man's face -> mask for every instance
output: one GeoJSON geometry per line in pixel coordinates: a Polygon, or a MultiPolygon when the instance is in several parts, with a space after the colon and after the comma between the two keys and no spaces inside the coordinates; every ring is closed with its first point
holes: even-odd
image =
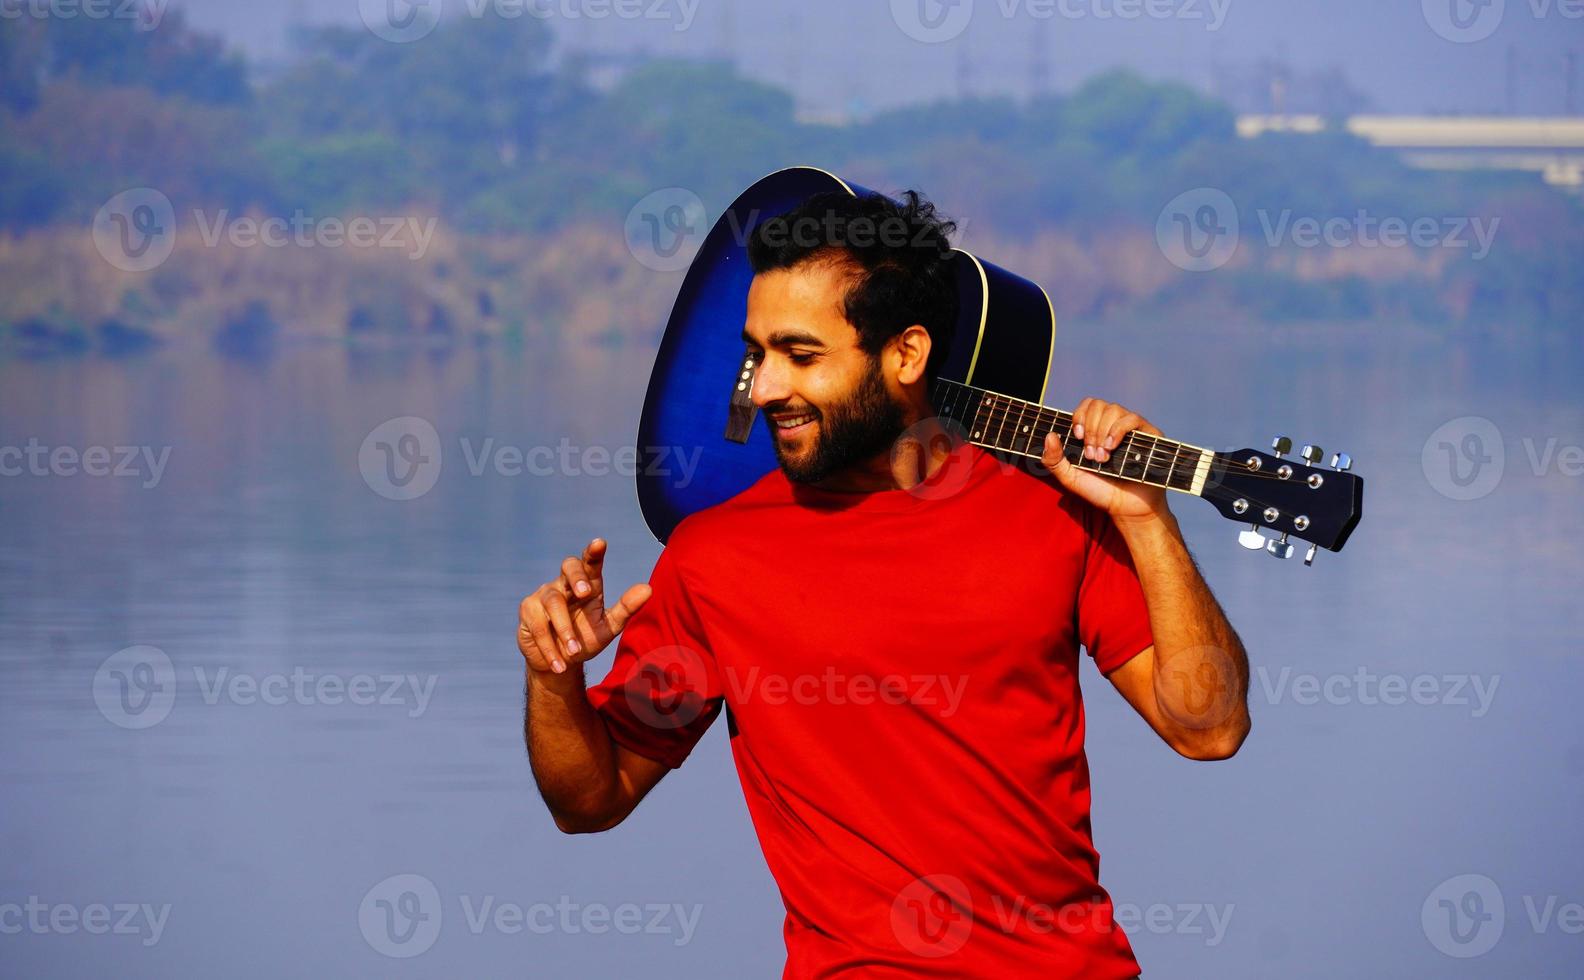
{"type": "Polygon", "coordinates": [[[905,427],[904,410],[880,366],[859,347],[857,330],[846,320],[841,308],[847,285],[839,265],[807,262],[791,269],[756,274],[749,289],[744,337],[760,360],[751,397],[770,427],[779,464],[790,481],[815,484],[838,472],[889,450],[905,427]],[[808,418],[803,424],[784,428],[780,422],[791,418],[808,418]]]}

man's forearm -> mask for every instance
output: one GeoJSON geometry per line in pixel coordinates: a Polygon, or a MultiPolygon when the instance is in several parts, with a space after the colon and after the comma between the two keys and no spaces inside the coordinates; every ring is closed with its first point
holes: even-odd
{"type": "Polygon", "coordinates": [[[613,741],[603,721],[588,700],[582,663],[574,663],[563,675],[527,669],[525,695],[524,740],[538,788],[559,825],[564,831],[607,816],[617,797],[617,780],[613,741]]]}
{"type": "Polygon", "coordinates": [[[1146,601],[1154,643],[1154,690],[1161,713],[1178,729],[1178,738],[1210,756],[1234,753],[1249,731],[1247,700],[1249,673],[1246,651],[1192,559],[1174,517],[1168,511],[1158,516],[1117,520],[1118,527],[1130,551],[1146,601]]]}

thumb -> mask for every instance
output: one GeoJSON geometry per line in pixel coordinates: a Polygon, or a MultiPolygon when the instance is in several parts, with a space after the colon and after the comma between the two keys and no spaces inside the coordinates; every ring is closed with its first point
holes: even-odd
{"type": "Polygon", "coordinates": [[[1045,452],[1042,460],[1061,484],[1068,489],[1073,489],[1080,476],[1080,472],[1066,458],[1063,451],[1062,441],[1055,433],[1047,434],[1045,445],[1045,452]]]}
{"type": "Polygon", "coordinates": [[[653,589],[648,583],[637,583],[629,588],[622,596],[616,605],[607,610],[606,619],[613,634],[620,633],[626,626],[631,617],[652,597],[653,589]]]}

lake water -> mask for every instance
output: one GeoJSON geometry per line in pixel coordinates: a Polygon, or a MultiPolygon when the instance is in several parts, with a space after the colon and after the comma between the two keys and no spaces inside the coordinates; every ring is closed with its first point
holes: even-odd
{"type": "MultiPolygon", "coordinates": [[[[384,352],[290,346],[255,362],[173,350],[131,360],[68,359],[0,362],[0,448],[15,448],[0,479],[0,974],[78,976],[779,976],[781,907],[748,821],[721,723],[621,828],[595,836],[560,836],[539,801],[521,743],[522,664],[513,639],[517,601],[595,534],[611,541],[607,578],[616,592],[645,577],[660,549],[640,520],[631,477],[600,460],[632,440],[652,350],[384,352]],[[442,451],[429,492],[405,501],[358,463],[365,438],[386,420],[412,415],[434,425],[442,451]],[[513,471],[511,449],[570,458],[555,477],[513,471]]],[[[1584,944],[1566,910],[1584,901],[1581,557],[1584,358],[1576,343],[1445,338],[1409,328],[1120,327],[1064,324],[1047,403],[1066,408],[1090,393],[1136,406],[1170,435],[1216,448],[1264,447],[1275,432],[1350,452],[1367,485],[1364,521],[1345,550],[1306,567],[1237,548],[1235,527],[1201,501],[1173,496],[1192,547],[1252,655],[1254,733],[1234,761],[1200,765],[1175,757],[1087,666],[1095,831],[1103,872],[1148,977],[1577,976],[1584,944]]]]}

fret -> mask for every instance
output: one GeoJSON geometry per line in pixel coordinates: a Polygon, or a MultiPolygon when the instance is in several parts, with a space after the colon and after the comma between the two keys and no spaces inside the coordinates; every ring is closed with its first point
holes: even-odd
{"type": "Polygon", "coordinates": [[[937,413],[962,425],[969,442],[1034,458],[1042,457],[1045,436],[1056,432],[1071,463],[1084,470],[1188,493],[1199,494],[1208,476],[1213,453],[1179,442],[1135,430],[1127,434],[1105,462],[1083,458],[1080,446],[1074,459],[1070,440],[1073,418],[1070,413],[945,379],[937,379],[937,413]]]}
{"type": "Polygon", "coordinates": [[[1027,402],[1016,402],[1016,418],[1012,419],[1012,413],[1008,411],[1008,421],[1012,421],[1011,432],[1006,437],[1007,441],[1005,448],[1015,451],[1016,440],[1020,430],[1027,407],[1027,402]]]}
{"type": "Polygon", "coordinates": [[[977,441],[983,438],[984,433],[981,427],[980,417],[983,412],[988,401],[989,400],[981,395],[978,406],[974,414],[972,424],[968,427],[970,432],[970,437],[977,441]]]}
{"type": "Polygon", "coordinates": [[[991,447],[1000,448],[998,440],[1001,427],[1005,425],[1005,415],[1009,408],[1004,397],[994,394],[986,394],[983,398],[987,405],[988,418],[984,421],[983,430],[984,438],[991,447]]]}
{"type": "Polygon", "coordinates": [[[1040,425],[1043,420],[1044,410],[1042,406],[1032,405],[1033,411],[1033,419],[1024,426],[1027,430],[1027,436],[1024,441],[1023,453],[1030,455],[1042,455],[1043,443],[1043,435],[1040,431],[1040,425]],[[1036,452],[1035,445],[1037,439],[1040,444],[1040,450],[1036,452]]]}

